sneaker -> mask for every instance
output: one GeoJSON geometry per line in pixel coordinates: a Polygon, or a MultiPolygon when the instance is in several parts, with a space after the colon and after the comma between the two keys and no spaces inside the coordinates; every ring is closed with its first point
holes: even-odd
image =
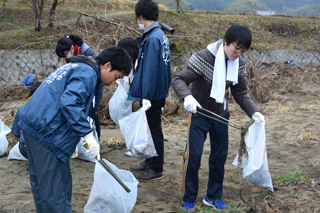
{"type": "Polygon", "coordinates": [[[193,203],[191,203],[183,201],[183,208],[187,211],[194,209],[195,209],[195,204],[193,203]]]}
{"type": "Polygon", "coordinates": [[[204,199],[203,198],[203,203],[208,206],[212,207],[216,209],[225,209],[229,208],[229,207],[225,205],[221,199],[212,199],[210,198],[206,195],[204,199]]]}
{"type": "Polygon", "coordinates": [[[132,152],[130,151],[128,151],[124,154],[126,154],[126,156],[133,156],[132,152]]]}
{"type": "Polygon", "coordinates": [[[131,166],[130,169],[130,170],[135,171],[141,172],[142,171],[146,171],[149,167],[149,165],[145,163],[145,161],[141,162],[139,165],[135,166],[131,166]]]}
{"type": "Polygon", "coordinates": [[[162,177],[162,172],[157,172],[149,168],[143,173],[135,176],[137,180],[141,181],[145,181],[157,179],[161,179],[162,177]]]}

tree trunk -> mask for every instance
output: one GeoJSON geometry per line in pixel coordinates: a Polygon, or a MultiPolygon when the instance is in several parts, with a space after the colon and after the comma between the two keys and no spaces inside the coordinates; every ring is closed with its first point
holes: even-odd
{"type": "Polygon", "coordinates": [[[58,4],[58,0],[53,0],[53,2],[50,9],[49,22],[48,26],[52,28],[53,26],[54,28],[54,20],[56,8],[58,4]]]}
{"type": "Polygon", "coordinates": [[[5,6],[6,0],[3,0],[3,5],[2,10],[0,16],[0,18],[1,20],[4,15],[6,9],[5,6]]]}
{"type": "Polygon", "coordinates": [[[35,30],[37,31],[41,31],[42,29],[41,25],[40,18],[36,18],[35,25],[35,30]]]}
{"type": "Polygon", "coordinates": [[[41,23],[41,18],[44,7],[45,3],[46,5],[47,0],[32,0],[32,8],[34,15],[35,30],[37,31],[41,31],[42,30],[41,23]]]}

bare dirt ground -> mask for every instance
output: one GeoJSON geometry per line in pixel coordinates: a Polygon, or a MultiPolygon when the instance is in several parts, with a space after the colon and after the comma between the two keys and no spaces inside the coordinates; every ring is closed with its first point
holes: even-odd
{"type": "MultiPolygon", "coordinates": [[[[299,170],[308,173],[308,180],[297,180],[291,185],[284,183],[275,187],[274,193],[249,184],[242,177],[242,170],[235,167],[232,163],[239,149],[240,131],[235,129],[229,128],[229,150],[228,157],[225,167],[225,174],[223,199],[227,205],[247,206],[247,212],[320,212],[320,130],[320,106],[319,67],[303,67],[299,68],[279,65],[276,68],[277,74],[270,74],[260,84],[270,82],[269,89],[273,84],[276,88],[269,92],[267,84],[260,92],[268,93],[270,99],[259,106],[266,118],[266,139],[268,155],[269,169],[272,178],[280,176],[286,172],[290,173],[299,170]],[[290,84],[299,85],[298,89],[291,89],[290,84]]],[[[138,187],[138,196],[136,204],[132,212],[136,213],[145,212],[178,212],[182,201],[182,170],[183,156],[187,135],[187,118],[185,110],[179,110],[178,114],[163,117],[163,129],[165,136],[165,159],[163,179],[147,182],[139,182],[138,187]]],[[[26,161],[7,161],[7,155],[0,159],[0,212],[14,212],[18,213],[35,212],[35,208],[30,186],[26,161]]],[[[126,149],[123,144],[124,140],[118,127],[109,126],[103,127],[101,141],[101,151],[102,157],[107,159],[119,168],[128,170],[130,166],[141,162],[133,157],[125,156],[126,149]],[[107,145],[115,141],[121,141],[120,145],[107,145]]],[[[72,198],[73,212],[82,212],[90,193],[93,181],[94,163],[76,159],[71,159],[71,166],[73,178],[73,193],[72,198]]],[[[199,173],[199,191],[196,204],[205,209],[201,202],[205,195],[208,175],[208,157],[210,152],[209,141],[206,141],[199,173]]],[[[11,128],[13,120],[11,116],[13,109],[14,113],[24,102],[24,96],[17,100],[1,99],[0,112],[0,119],[11,128]]],[[[250,120],[233,101],[230,102],[231,120],[242,125],[250,120]]],[[[8,152],[18,140],[10,133],[7,137],[10,143],[8,152]]]]}

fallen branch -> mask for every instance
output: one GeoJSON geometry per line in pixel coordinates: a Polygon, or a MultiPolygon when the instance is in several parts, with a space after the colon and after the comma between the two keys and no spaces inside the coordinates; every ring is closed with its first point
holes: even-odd
{"type": "Polygon", "coordinates": [[[109,20],[109,19],[102,18],[86,13],[80,11],[74,8],[70,8],[74,10],[75,10],[79,13],[84,16],[90,17],[97,20],[109,23],[120,27],[120,26],[124,26],[125,28],[130,30],[137,34],[138,35],[142,34],[141,33],[132,28],[127,26],[122,23],[120,23],[120,24],[109,20]]]}

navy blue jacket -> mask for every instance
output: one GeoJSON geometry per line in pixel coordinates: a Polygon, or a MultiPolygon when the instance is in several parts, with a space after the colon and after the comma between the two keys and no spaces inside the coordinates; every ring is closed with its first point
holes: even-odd
{"type": "Polygon", "coordinates": [[[25,131],[41,143],[58,157],[62,162],[67,162],[73,153],[81,137],[93,131],[90,127],[87,117],[94,95],[98,90],[102,82],[100,76],[100,70],[98,65],[91,60],[84,56],[75,56],[71,58],[71,62],[60,67],[51,74],[39,87],[31,97],[27,104],[23,105],[18,112],[18,125],[25,131]]]}
{"type": "Polygon", "coordinates": [[[164,33],[160,28],[159,22],[153,22],[143,34],[139,46],[139,54],[138,54],[136,71],[134,75],[134,78],[129,90],[128,99],[131,100],[139,101],[143,99],[147,99],[153,101],[165,99],[168,94],[168,92],[171,82],[170,54],[169,43],[168,39],[164,33]]]}

